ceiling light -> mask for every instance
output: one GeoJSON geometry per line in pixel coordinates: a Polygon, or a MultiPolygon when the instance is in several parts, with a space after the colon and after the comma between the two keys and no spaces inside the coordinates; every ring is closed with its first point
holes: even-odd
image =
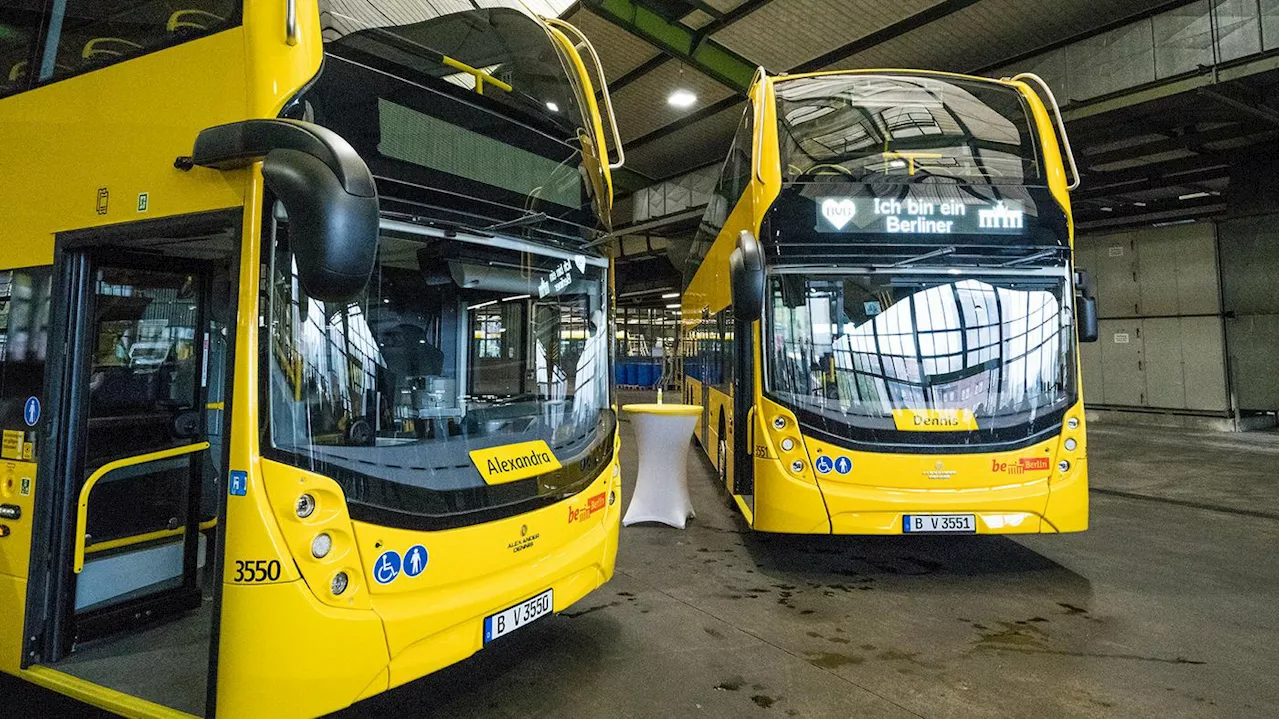
{"type": "Polygon", "coordinates": [[[681,305],[677,303],[673,304],[670,304],[666,305],[666,308],[671,309],[678,309],[682,306],[681,305]]]}
{"type": "Polygon", "coordinates": [[[686,109],[693,106],[697,101],[697,96],[691,91],[684,89],[676,89],[667,98],[668,103],[672,106],[681,109],[686,109]]]}
{"type": "Polygon", "coordinates": [[[526,294],[520,295],[502,298],[501,302],[508,302],[525,299],[529,299],[531,295],[526,294]]]}
{"type": "Polygon", "coordinates": [[[899,159],[895,159],[888,162],[888,167],[892,169],[900,169],[908,166],[905,161],[899,159]]]}
{"type": "Polygon", "coordinates": [[[1113,211],[1113,208],[1108,206],[1103,206],[1099,208],[1099,209],[1104,212],[1109,212],[1113,211]]]}
{"type": "Polygon", "coordinates": [[[559,112],[559,107],[555,102],[549,101],[546,104],[547,109],[552,112],[559,112]]]}
{"type": "Polygon", "coordinates": [[[1148,203],[1139,201],[1135,201],[1133,204],[1138,207],[1146,207],[1148,203]]]}
{"type": "Polygon", "coordinates": [[[1178,196],[1178,200],[1185,200],[1196,199],[1210,196],[1211,192],[1198,191],[1178,196]]]}
{"type": "Polygon", "coordinates": [[[668,293],[661,295],[661,299],[670,299],[679,297],[679,292],[671,292],[673,293],[668,293]]]}

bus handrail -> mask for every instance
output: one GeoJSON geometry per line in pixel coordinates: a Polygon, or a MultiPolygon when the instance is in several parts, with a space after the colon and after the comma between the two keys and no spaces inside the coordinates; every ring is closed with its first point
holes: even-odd
{"type": "Polygon", "coordinates": [[[290,46],[297,46],[299,39],[297,17],[297,0],[286,0],[286,43],[290,46]]]}
{"type": "Polygon", "coordinates": [[[189,454],[209,449],[211,445],[207,440],[191,444],[124,458],[104,464],[92,473],[81,488],[78,499],[73,570],[77,575],[83,571],[86,545],[85,533],[87,522],[88,499],[93,488],[102,477],[114,471],[127,467],[189,454]]]}
{"type": "Polygon", "coordinates": [[[1047,96],[1054,113],[1059,133],[1062,139],[1063,147],[1072,175],[1072,181],[1068,186],[1068,191],[1075,191],[1081,185],[1081,178],[1076,164],[1058,102],[1050,87],[1041,77],[1034,73],[1024,72],[1009,78],[1014,81],[1030,80],[1038,84],[1047,96]]]}
{"type": "Polygon", "coordinates": [[[589,54],[596,69],[601,85],[600,90],[614,143],[618,161],[608,163],[610,169],[620,169],[625,163],[625,156],[624,149],[613,108],[606,78],[601,61],[596,50],[591,42],[581,30],[569,23],[558,18],[544,17],[544,21],[557,29],[570,32],[579,39],[589,54]]]}
{"type": "MultiPolygon", "coordinates": [[[[753,121],[756,125],[755,130],[755,147],[753,151],[756,179],[763,184],[764,180],[761,157],[762,156],[764,137],[764,123],[753,117],[753,121]]],[[[757,68],[752,80],[752,86],[756,85],[756,81],[767,77],[767,72],[761,64],[757,68]]],[[[751,107],[752,103],[748,94],[748,110],[754,114],[757,108],[751,107]]],[[[761,107],[761,113],[763,113],[763,108],[761,107]]],[[[759,119],[762,120],[763,116],[759,119]]]]}

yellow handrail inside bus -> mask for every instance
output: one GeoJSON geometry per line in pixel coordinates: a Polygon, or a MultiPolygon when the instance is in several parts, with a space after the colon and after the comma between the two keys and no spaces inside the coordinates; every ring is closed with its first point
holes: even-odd
{"type": "Polygon", "coordinates": [[[487,81],[507,92],[511,92],[514,88],[509,84],[498,79],[488,72],[472,66],[450,57],[441,55],[443,64],[471,75],[475,78],[476,83],[475,90],[477,94],[483,95],[483,84],[487,81]]]}
{"type": "Polygon", "coordinates": [[[100,467],[91,474],[80,490],[78,501],[75,537],[74,564],[73,571],[78,575],[83,569],[85,553],[85,531],[87,523],[87,514],[89,495],[93,488],[100,479],[111,472],[123,468],[206,450],[211,446],[209,442],[205,441],[125,458],[108,463],[100,467]]]}
{"type": "MultiPolygon", "coordinates": [[[[137,535],[123,537],[94,544],[85,548],[85,554],[90,555],[107,550],[134,545],[180,535],[185,532],[185,528],[175,528],[155,531],[137,535]]],[[[198,524],[199,531],[205,531],[217,526],[217,519],[212,519],[198,524]]]]}

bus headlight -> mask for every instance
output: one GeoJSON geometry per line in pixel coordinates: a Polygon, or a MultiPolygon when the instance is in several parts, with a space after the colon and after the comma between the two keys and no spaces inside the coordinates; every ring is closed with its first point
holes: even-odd
{"type": "Polygon", "coordinates": [[[332,539],[330,535],[326,533],[321,533],[314,538],[311,547],[311,552],[315,558],[320,559],[326,556],[332,550],[332,539]]]}
{"type": "Polygon", "coordinates": [[[1074,451],[1077,446],[1077,441],[1073,438],[1067,438],[1064,442],[1063,447],[1068,451],[1074,451]]]}
{"type": "Polygon", "coordinates": [[[314,497],[309,494],[303,494],[296,500],[296,513],[299,518],[306,518],[312,515],[316,507],[316,503],[314,497]]]}
{"type": "Polygon", "coordinates": [[[781,430],[785,428],[787,424],[787,420],[783,416],[778,416],[773,419],[773,427],[777,430],[781,430]]]}
{"type": "Polygon", "coordinates": [[[1075,417],[1072,417],[1067,419],[1067,428],[1073,430],[1079,428],[1079,419],[1075,417]]]}
{"type": "Polygon", "coordinates": [[[1070,468],[1070,463],[1065,459],[1058,462],[1058,468],[1062,473],[1066,473],[1070,468]]]}
{"type": "Polygon", "coordinates": [[[791,470],[795,473],[800,473],[804,471],[805,466],[803,461],[799,460],[794,460],[791,465],[791,470]]]}
{"type": "Polygon", "coordinates": [[[785,451],[791,451],[795,445],[794,441],[790,438],[784,438],[780,444],[781,448],[785,451]]]}
{"type": "Polygon", "coordinates": [[[344,572],[337,572],[331,581],[331,591],[335,596],[340,595],[345,591],[348,586],[348,575],[344,572]]]}

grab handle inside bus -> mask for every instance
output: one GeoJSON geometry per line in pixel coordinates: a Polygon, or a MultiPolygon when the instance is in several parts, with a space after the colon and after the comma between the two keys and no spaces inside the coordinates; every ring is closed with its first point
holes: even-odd
{"type": "Polygon", "coordinates": [[[289,223],[290,242],[297,262],[299,280],[309,297],[326,302],[346,302],[358,296],[367,285],[375,264],[379,227],[379,203],[374,179],[366,164],[344,139],[327,129],[311,123],[282,119],[240,121],[205,129],[197,136],[192,155],[175,161],[180,170],[196,165],[220,169],[243,168],[261,159],[264,182],[283,204],[289,223]]]}

